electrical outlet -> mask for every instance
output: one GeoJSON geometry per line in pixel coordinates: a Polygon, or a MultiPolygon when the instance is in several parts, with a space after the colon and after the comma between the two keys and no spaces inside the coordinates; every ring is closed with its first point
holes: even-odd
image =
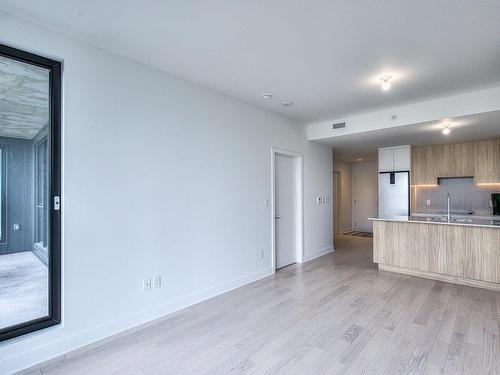
{"type": "Polygon", "coordinates": [[[259,250],[259,258],[262,259],[264,258],[264,250],[259,250]]]}
{"type": "Polygon", "coordinates": [[[162,287],[162,279],[161,275],[157,275],[159,276],[155,276],[153,280],[153,288],[158,288],[162,287]]]}
{"type": "Polygon", "coordinates": [[[147,278],[143,280],[143,291],[146,291],[151,289],[152,285],[151,281],[152,282],[151,278],[147,278]]]}

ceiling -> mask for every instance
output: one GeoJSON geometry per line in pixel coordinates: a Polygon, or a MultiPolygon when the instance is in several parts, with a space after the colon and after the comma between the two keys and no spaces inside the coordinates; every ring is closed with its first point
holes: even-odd
{"type": "Polygon", "coordinates": [[[364,161],[377,160],[377,148],[404,145],[408,145],[446,143],[500,136],[500,111],[484,113],[454,118],[389,128],[366,132],[343,135],[321,140],[321,143],[333,145],[335,158],[342,161],[357,162],[360,157],[364,161]],[[442,134],[442,129],[448,125],[451,132],[447,135],[442,134]]]}
{"type": "Polygon", "coordinates": [[[238,0],[184,1],[62,0],[0,0],[1,9],[200,84],[264,108],[307,123],[393,107],[398,105],[500,85],[500,0],[426,0],[412,1],[390,0],[281,0],[259,1],[238,0]],[[379,77],[385,74],[393,76],[391,90],[381,92],[379,77]],[[259,94],[268,92],[274,95],[270,101],[263,100],[259,94]],[[281,107],[281,101],[293,101],[293,106],[281,107]]]}
{"type": "Polygon", "coordinates": [[[28,139],[35,137],[42,128],[48,123],[49,113],[48,107],[49,99],[49,71],[45,69],[30,65],[0,56],[0,136],[28,139]]]}

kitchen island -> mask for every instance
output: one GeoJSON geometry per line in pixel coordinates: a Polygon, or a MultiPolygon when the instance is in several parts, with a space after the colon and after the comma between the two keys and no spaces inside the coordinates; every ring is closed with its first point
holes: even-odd
{"type": "Polygon", "coordinates": [[[433,217],[394,216],[390,217],[373,218],[373,259],[381,270],[400,273],[493,290],[500,291],[500,220],[457,219],[449,221],[445,219],[433,217]]]}

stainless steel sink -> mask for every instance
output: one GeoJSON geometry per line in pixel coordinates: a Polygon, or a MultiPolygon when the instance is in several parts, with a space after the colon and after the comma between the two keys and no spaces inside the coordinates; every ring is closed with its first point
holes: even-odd
{"type": "Polygon", "coordinates": [[[472,223],[472,220],[470,219],[464,219],[456,218],[452,218],[451,222],[466,223],[472,223]]]}

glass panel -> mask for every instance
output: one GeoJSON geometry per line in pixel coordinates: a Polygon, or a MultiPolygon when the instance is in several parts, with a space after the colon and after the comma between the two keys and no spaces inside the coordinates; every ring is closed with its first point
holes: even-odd
{"type": "Polygon", "coordinates": [[[48,137],[49,111],[49,85],[50,79],[49,70],[2,56],[0,57],[0,224],[0,330],[39,318],[47,317],[49,312],[49,283],[47,262],[50,256],[48,215],[49,189],[49,141],[48,137]]]}

